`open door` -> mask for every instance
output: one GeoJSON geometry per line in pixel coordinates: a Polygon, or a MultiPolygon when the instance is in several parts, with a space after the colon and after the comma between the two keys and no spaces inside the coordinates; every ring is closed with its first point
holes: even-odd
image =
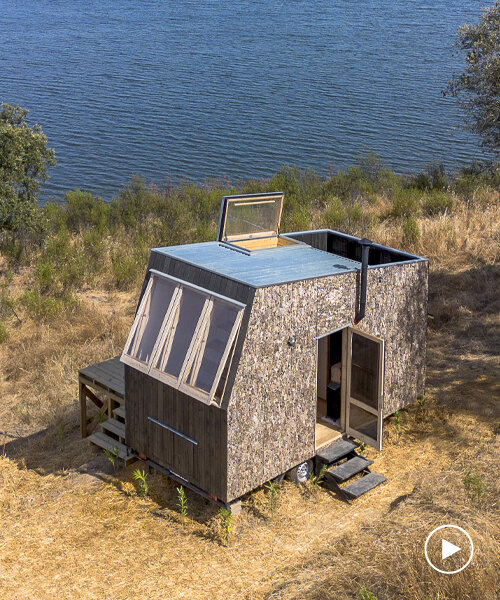
{"type": "Polygon", "coordinates": [[[380,339],[348,326],[346,333],[347,337],[346,352],[347,364],[345,406],[345,429],[347,434],[361,440],[367,444],[380,450],[382,449],[383,405],[384,342],[380,339]]]}

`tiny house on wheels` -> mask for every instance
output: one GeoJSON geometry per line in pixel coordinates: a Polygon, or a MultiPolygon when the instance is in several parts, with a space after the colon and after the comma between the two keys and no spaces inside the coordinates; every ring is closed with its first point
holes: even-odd
{"type": "Polygon", "coordinates": [[[264,483],[287,473],[298,482],[327,463],[326,482],[347,498],[355,498],[386,479],[370,470],[371,461],[356,454],[357,440],[381,450],[384,418],[415,400],[424,390],[428,264],[426,259],[328,229],[284,234],[279,233],[283,193],[223,197],[216,241],[152,249],[135,318],[121,357],[80,370],[83,436],[100,427],[89,437],[94,443],[118,452],[125,460],[137,457],[214,501],[227,505],[264,483]],[[92,399],[109,418],[87,420],[86,398],[92,399]]]}

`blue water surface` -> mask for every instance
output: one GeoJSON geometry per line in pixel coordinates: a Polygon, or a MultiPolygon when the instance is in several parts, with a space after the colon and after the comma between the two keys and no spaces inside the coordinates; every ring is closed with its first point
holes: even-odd
{"type": "Polygon", "coordinates": [[[400,172],[415,171],[431,161],[441,161],[450,169],[482,156],[476,137],[459,129],[464,118],[454,99],[441,96],[449,77],[463,66],[463,58],[454,55],[453,43],[458,25],[478,20],[484,0],[314,0],[205,0],[141,0],[0,0],[0,100],[30,109],[30,121],[40,123],[58,160],[44,193],[62,198],[64,191],[77,187],[89,189],[108,199],[136,173],[160,185],[169,180],[261,177],[270,175],[284,163],[313,168],[321,173],[353,163],[360,154],[373,149],[387,164],[400,172]]]}

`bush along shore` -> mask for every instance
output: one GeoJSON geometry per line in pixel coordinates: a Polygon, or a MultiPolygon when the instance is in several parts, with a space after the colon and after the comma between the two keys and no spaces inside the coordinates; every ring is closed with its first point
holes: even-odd
{"type": "Polygon", "coordinates": [[[376,156],[371,154],[359,160],[357,165],[322,178],[312,170],[284,167],[268,180],[250,180],[236,185],[216,180],[200,185],[189,183],[162,189],[134,177],[109,203],[86,191],[76,189],[67,193],[63,203],[50,202],[37,209],[28,226],[11,231],[6,227],[0,230],[0,249],[3,259],[0,282],[0,342],[8,337],[9,326],[23,312],[34,318],[46,320],[79,309],[79,294],[87,289],[133,290],[143,279],[151,247],[215,240],[221,196],[228,194],[279,190],[285,193],[281,232],[327,227],[421,254],[441,262],[467,244],[474,245],[474,239],[464,240],[463,223],[480,219],[499,202],[500,172],[497,164],[485,167],[475,163],[450,177],[440,165],[432,165],[414,176],[400,176],[384,166],[376,156]],[[8,291],[14,272],[27,268],[29,272],[24,290],[14,298],[8,291]]]}

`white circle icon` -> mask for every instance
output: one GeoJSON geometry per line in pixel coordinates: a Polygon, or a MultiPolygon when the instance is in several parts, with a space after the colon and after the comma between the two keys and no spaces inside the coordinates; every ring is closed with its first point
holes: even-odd
{"type": "MultiPolygon", "coordinates": [[[[432,568],[440,573],[447,574],[455,574],[460,572],[468,566],[472,560],[474,551],[474,546],[471,536],[461,527],[454,525],[442,525],[442,526],[435,528],[427,537],[424,548],[425,557],[428,563],[432,568]],[[470,549],[468,558],[461,568],[454,570],[445,570],[434,565],[430,559],[428,553],[428,545],[430,540],[436,533],[446,529],[450,529],[457,530],[466,536],[470,549]]],[[[441,559],[443,563],[448,558],[464,550],[463,548],[441,537],[441,559]]]]}

